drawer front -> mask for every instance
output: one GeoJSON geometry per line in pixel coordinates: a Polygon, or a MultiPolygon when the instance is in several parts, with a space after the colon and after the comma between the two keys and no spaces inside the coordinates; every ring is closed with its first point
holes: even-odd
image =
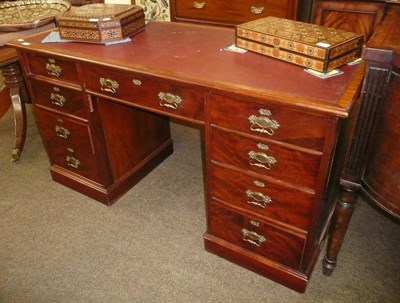
{"type": "Polygon", "coordinates": [[[260,216],[267,217],[306,231],[308,230],[312,213],[312,208],[314,199],[314,195],[288,187],[272,183],[260,177],[255,177],[246,173],[224,168],[214,165],[212,169],[212,196],[217,199],[240,208],[250,211],[260,216]]]}
{"type": "Polygon", "coordinates": [[[38,123],[38,127],[52,165],[56,165],[96,182],[103,184],[103,179],[100,174],[102,170],[100,164],[94,151],[89,128],[85,123],[80,123],[61,115],[54,114],[35,107],[35,113],[38,123]]]}
{"type": "Polygon", "coordinates": [[[325,143],[325,139],[329,134],[332,128],[332,122],[327,118],[313,115],[288,109],[287,107],[276,105],[265,105],[249,102],[241,102],[232,100],[216,95],[212,95],[209,104],[210,104],[211,122],[219,126],[270,139],[282,141],[291,144],[320,151],[322,151],[325,143]],[[235,114],[226,115],[226,108],[230,108],[230,112],[235,114]]]}
{"type": "Polygon", "coordinates": [[[84,102],[83,101],[82,92],[50,84],[36,80],[31,79],[30,81],[33,92],[34,103],[38,105],[43,106],[50,109],[56,110],[76,116],[83,118],[87,118],[87,114],[84,102]]]}
{"type": "Polygon", "coordinates": [[[232,23],[236,24],[245,22],[272,15],[273,16],[285,18],[295,18],[295,8],[292,4],[296,2],[292,0],[250,0],[246,1],[242,0],[236,1],[212,0],[175,0],[175,15],[179,18],[186,18],[200,20],[232,23]]]}
{"type": "Polygon", "coordinates": [[[211,154],[212,160],[215,161],[228,164],[241,169],[248,170],[283,181],[309,188],[314,189],[317,181],[321,159],[322,155],[308,153],[298,150],[288,148],[276,143],[263,141],[261,139],[257,141],[212,127],[211,134],[211,154]]]}
{"type": "Polygon", "coordinates": [[[65,81],[76,84],[79,84],[78,74],[76,64],[57,57],[51,56],[43,56],[30,53],[26,53],[26,57],[29,67],[30,72],[36,75],[45,76],[54,79],[65,81]]]}
{"type": "Polygon", "coordinates": [[[167,115],[183,117],[200,121],[204,121],[204,93],[190,88],[173,85],[163,81],[158,81],[138,74],[119,71],[118,70],[108,69],[92,65],[83,66],[85,84],[88,91],[98,93],[110,97],[121,99],[143,107],[147,109],[153,109],[159,112],[167,115]]]}
{"type": "Polygon", "coordinates": [[[245,216],[229,209],[221,206],[217,203],[211,203],[208,207],[208,233],[227,241],[233,244],[255,253],[261,256],[269,259],[294,269],[299,269],[301,264],[302,255],[304,250],[305,238],[285,231],[268,224],[257,219],[245,216]]]}

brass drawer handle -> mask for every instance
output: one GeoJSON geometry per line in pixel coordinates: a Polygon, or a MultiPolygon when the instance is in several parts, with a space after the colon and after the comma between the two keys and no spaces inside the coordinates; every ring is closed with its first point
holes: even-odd
{"type": "Polygon", "coordinates": [[[51,63],[47,63],[46,66],[46,68],[48,72],[48,74],[56,77],[59,77],[62,71],[61,67],[51,63]]]}
{"type": "Polygon", "coordinates": [[[182,103],[182,100],[180,96],[170,93],[160,92],[158,95],[158,96],[160,100],[160,106],[169,107],[167,108],[175,109],[175,110],[179,108],[182,103]]]}
{"type": "Polygon", "coordinates": [[[132,82],[133,84],[137,86],[141,86],[142,84],[142,82],[141,81],[137,79],[133,79],[132,82]]]}
{"type": "Polygon", "coordinates": [[[194,0],[193,5],[196,9],[202,9],[204,8],[206,3],[204,2],[199,2],[195,1],[194,0]]]}
{"type": "Polygon", "coordinates": [[[80,165],[81,164],[79,160],[72,156],[66,156],[67,165],[72,167],[78,169],[80,165]]]}
{"type": "Polygon", "coordinates": [[[100,78],[99,81],[101,86],[101,90],[104,91],[112,93],[115,93],[119,86],[119,85],[117,81],[106,78],[100,78]]]}
{"type": "Polygon", "coordinates": [[[272,202],[271,198],[259,192],[254,192],[250,190],[246,190],[245,192],[248,198],[253,199],[254,200],[247,201],[248,204],[252,204],[258,206],[262,208],[265,208],[268,204],[272,202]]]}
{"type": "Polygon", "coordinates": [[[256,132],[265,133],[272,136],[273,135],[275,130],[276,130],[280,127],[279,123],[275,120],[272,120],[265,116],[260,116],[250,115],[248,119],[250,123],[250,130],[256,132]]]}
{"type": "Polygon", "coordinates": [[[267,169],[267,170],[271,169],[271,167],[277,163],[277,160],[275,158],[264,153],[252,151],[251,150],[248,154],[250,160],[249,164],[255,166],[267,169]]]}
{"type": "Polygon", "coordinates": [[[69,130],[63,127],[56,125],[55,128],[56,135],[62,138],[67,139],[70,135],[71,134],[69,130]]]}
{"type": "Polygon", "coordinates": [[[66,98],[63,96],[59,94],[55,93],[51,93],[50,98],[52,100],[51,103],[58,106],[62,107],[64,106],[66,102],[66,98]]]}
{"type": "Polygon", "coordinates": [[[264,11],[265,10],[264,7],[259,7],[251,6],[250,11],[254,14],[262,14],[264,11]]]}
{"type": "Polygon", "coordinates": [[[250,231],[246,229],[242,229],[243,239],[243,240],[259,247],[262,243],[266,241],[266,239],[264,236],[260,235],[253,231],[250,231]]]}
{"type": "Polygon", "coordinates": [[[46,69],[49,75],[55,76],[56,77],[60,77],[62,71],[61,67],[55,64],[55,60],[51,58],[47,60],[50,62],[46,63],[46,69]]]}

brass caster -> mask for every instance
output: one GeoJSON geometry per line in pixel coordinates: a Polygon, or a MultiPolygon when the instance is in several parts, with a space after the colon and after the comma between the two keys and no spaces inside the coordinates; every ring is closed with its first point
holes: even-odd
{"type": "Polygon", "coordinates": [[[13,163],[18,162],[20,158],[21,154],[21,151],[18,149],[13,149],[11,153],[11,158],[12,158],[10,162],[13,163]]]}

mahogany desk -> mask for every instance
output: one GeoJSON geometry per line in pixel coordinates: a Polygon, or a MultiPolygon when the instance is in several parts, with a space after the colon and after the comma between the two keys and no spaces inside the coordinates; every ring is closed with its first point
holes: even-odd
{"type": "Polygon", "coordinates": [[[172,117],[204,126],[205,132],[207,229],[204,238],[207,250],[300,292],[304,291],[321,248],[334,206],[334,198],[342,165],[342,155],[337,147],[347,145],[348,137],[344,134],[354,120],[348,118],[352,116],[364,74],[364,65],[344,66],[342,75],[324,80],[308,75],[300,67],[249,52],[242,54],[225,51],[224,48],[234,43],[234,29],[153,21],[147,25],[146,30],[132,37],[132,42],[108,46],[79,43],[41,43],[47,32],[25,38],[24,44],[15,40],[9,44],[17,49],[34,107],[35,118],[50,161],[50,171],[54,180],[108,205],[113,203],[173,150],[168,118],[172,117]]]}

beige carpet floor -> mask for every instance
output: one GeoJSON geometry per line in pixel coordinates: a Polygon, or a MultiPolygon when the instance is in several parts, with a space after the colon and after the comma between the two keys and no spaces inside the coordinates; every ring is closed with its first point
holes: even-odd
{"type": "Polygon", "coordinates": [[[20,163],[10,164],[10,155],[13,139],[13,122],[10,110],[0,121],[0,303],[100,303],[165,302],[266,303],[301,302],[400,303],[400,225],[381,214],[360,199],[357,206],[339,257],[339,264],[330,278],[322,275],[321,259],[317,264],[305,294],[300,294],[211,254],[204,250],[202,236],[205,230],[204,192],[200,133],[198,129],[173,123],[174,153],[110,208],[52,181],[48,169],[48,161],[28,106],[28,136],[20,163]]]}

